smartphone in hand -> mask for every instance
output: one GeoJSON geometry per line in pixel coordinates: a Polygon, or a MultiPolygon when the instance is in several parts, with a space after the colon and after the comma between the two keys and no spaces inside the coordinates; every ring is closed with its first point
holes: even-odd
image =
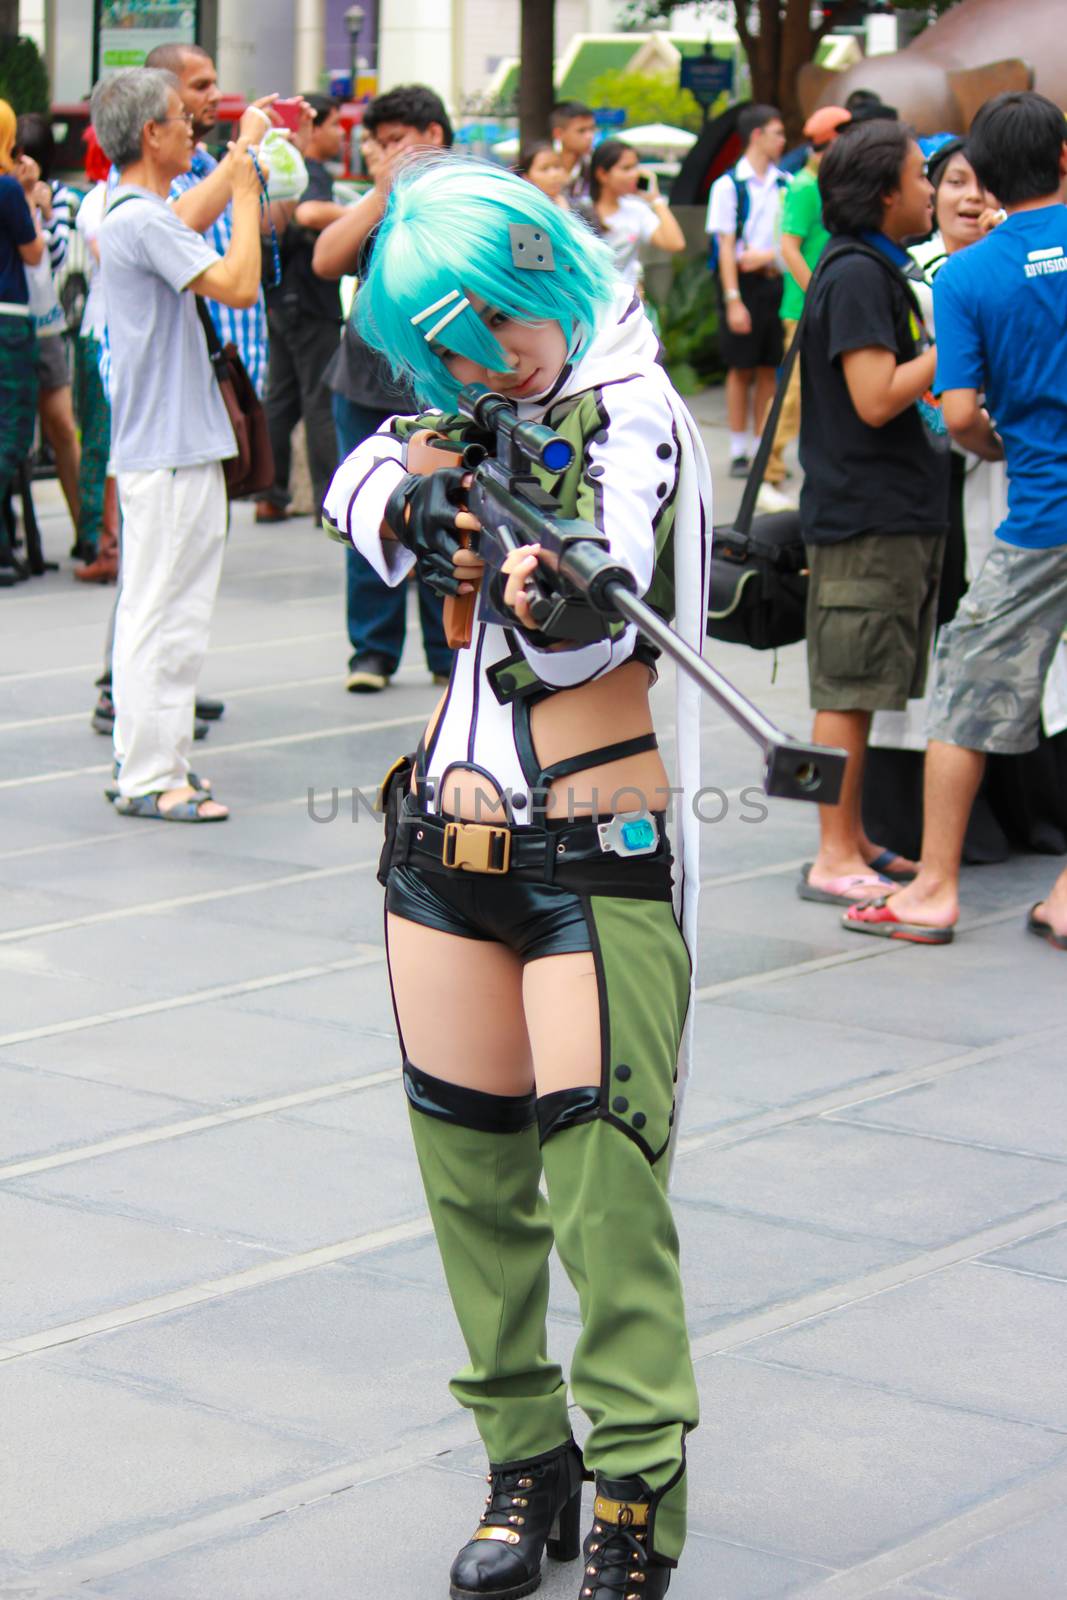
{"type": "Polygon", "coordinates": [[[638,192],[649,194],[652,188],[652,174],[643,171],[638,174],[636,185],[638,192]]]}
{"type": "Polygon", "coordinates": [[[273,102],[270,109],[279,124],[293,132],[299,131],[301,117],[301,100],[297,97],[286,99],[278,99],[273,102]]]}

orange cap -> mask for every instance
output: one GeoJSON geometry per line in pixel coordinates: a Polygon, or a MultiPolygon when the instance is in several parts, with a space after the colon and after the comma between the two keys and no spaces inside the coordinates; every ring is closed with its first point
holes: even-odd
{"type": "Polygon", "coordinates": [[[803,128],[804,137],[813,144],[822,145],[830,142],[836,135],[842,126],[852,120],[851,113],[842,107],[834,106],[824,106],[816,110],[809,118],[803,128]]]}

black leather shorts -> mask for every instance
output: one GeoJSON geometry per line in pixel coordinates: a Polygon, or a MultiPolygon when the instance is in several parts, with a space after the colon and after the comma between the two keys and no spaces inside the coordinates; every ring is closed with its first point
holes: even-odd
{"type": "Polygon", "coordinates": [[[386,909],[396,916],[461,937],[504,944],[525,962],[551,955],[594,950],[589,924],[589,897],[617,897],[671,902],[672,855],[662,828],[657,853],[628,859],[601,851],[593,823],[511,830],[514,865],[504,873],[481,873],[446,867],[442,861],[443,821],[420,814],[409,796],[402,805],[387,882],[386,909]]]}
{"type": "Polygon", "coordinates": [[[458,937],[503,943],[525,962],[557,954],[588,951],[592,948],[583,901],[574,892],[555,885],[532,882],[509,883],[507,879],[478,877],[462,871],[445,875],[410,866],[395,866],[389,875],[386,906],[392,914],[458,937]]]}

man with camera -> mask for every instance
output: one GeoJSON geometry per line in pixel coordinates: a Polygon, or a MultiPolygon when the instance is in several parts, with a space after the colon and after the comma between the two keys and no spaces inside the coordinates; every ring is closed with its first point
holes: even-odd
{"type": "Polygon", "coordinates": [[[120,175],[100,230],[101,280],[110,348],[112,451],[124,521],[121,585],[112,658],[119,813],[125,815],[194,823],[224,820],[229,813],[189,776],[196,682],[205,653],[229,520],[222,461],[235,454],[235,442],[190,289],[239,312],[255,305],[260,294],[259,180],[243,137],[232,148],[213,181],[229,186],[233,234],[222,258],[166,203],[175,178],[192,166],[194,121],[170,72],[132,68],[97,84],[91,100],[92,119],[101,147],[120,175]]]}

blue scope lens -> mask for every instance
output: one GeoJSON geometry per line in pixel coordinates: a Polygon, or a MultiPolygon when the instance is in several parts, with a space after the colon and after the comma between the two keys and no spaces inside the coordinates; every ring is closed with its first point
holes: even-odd
{"type": "Polygon", "coordinates": [[[571,464],[574,458],[573,449],[567,441],[561,438],[553,438],[543,446],[542,459],[543,464],[549,471],[556,472],[565,471],[571,464]]]}

